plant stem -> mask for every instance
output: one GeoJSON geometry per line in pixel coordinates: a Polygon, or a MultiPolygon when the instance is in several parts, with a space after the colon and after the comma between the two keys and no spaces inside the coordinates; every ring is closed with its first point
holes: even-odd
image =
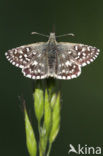
{"type": "Polygon", "coordinates": [[[47,156],[49,156],[51,151],[52,144],[50,142],[49,147],[47,152],[47,156]]]}
{"type": "MultiPolygon", "coordinates": [[[[57,91],[56,80],[52,79],[47,79],[43,81],[41,80],[37,80],[35,83],[35,88],[33,93],[34,101],[34,107],[35,115],[37,119],[38,124],[39,142],[39,148],[38,146],[39,152],[39,156],[50,156],[51,148],[52,148],[52,144],[56,137],[59,131],[60,125],[60,90],[59,92],[57,91]],[[44,86],[43,84],[44,82],[44,86]]],[[[27,128],[26,134],[28,131],[28,137],[27,139],[29,140],[28,149],[30,156],[33,156],[33,151],[35,155],[36,156],[37,156],[36,153],[37,148],[36,147],[37,142],[36,144],[35,133],[33,136],[33,132],[32,125],[31,126],[28,130],[27,128]],[[32,138],[29,139],[30,135],[29,137],[30,133],[29,133],[30,129],[32,133],[32,138]],[[33,140],[31,139],[34,139],[35,147],[33,147],[32,144],[33,140]],[[34,149],[35,148],[35,151],[34,149]]],[[[30,126],[30,121],[29,124],[30,126]]]]}

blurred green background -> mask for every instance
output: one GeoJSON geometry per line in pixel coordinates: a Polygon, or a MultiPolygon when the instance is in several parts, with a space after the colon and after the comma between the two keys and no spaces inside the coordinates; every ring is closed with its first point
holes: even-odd
{"type": "MultiPolygon", "coordinates": [[[[101,49],[101,52],[99,56],[94,62],[87,66],[82,69],[82,74],[76,79],[65,81],[61,81],[62,88],[61,107],[61,127],[60,132],[53,146],[51,155],[55,156],[59,155],[68,156],[69,145],[70,143],[76,146],[80,143],[82,145],[88,144],[88,146],[102,146],[103,142],[103,58],[102,54],[103,44],[103,0],[62,0],[51,0],[53,1],[45,0],[5,0],[1,0],[0,3],[0,73],[0,132],[0,156],[29,156],[26,148],[25,139],[24,123],[23,110],[19,100],[18,101],[18,96],[23,94],[28,104],[32,105],[32,80],[31,80],[22,76],[21,70],[10,64],[6,59],[4,55],[5,51],[9,49],[17,47],[26,44],[42,41],[47,41],[47,38],[40,36],[35,35],[31,36],[29,32],[35,31],[46,34],[49,34],[52,30],[53,25],[55,25],[55,31],[57,35],[68,33],[73,33],[77,36],[73,37],[70,36],[59,38],[58,41],[74,42],[78,43],[82,43],[95,46],[101,49]]],[[[36,129],[37,124],[34,123],[36,129]]]]}

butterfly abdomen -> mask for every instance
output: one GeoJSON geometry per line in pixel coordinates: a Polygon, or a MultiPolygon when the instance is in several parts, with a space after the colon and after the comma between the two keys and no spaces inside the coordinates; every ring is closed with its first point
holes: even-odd
{"type": "Polygon", "coordinates": [[[52,77],[53,75],[53,74],[55,71],[56,57],[56,49],[55,45],[49,45],[48,50],[49,48],[48,53],[48,62],[49,72],[52,77]]]}

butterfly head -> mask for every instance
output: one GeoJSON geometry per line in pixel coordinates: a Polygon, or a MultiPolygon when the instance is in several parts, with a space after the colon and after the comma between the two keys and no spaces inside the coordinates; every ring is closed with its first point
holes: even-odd
{"type": "Polygon", "coordinates": [[[51,43],[55,43],[56,42],[56,38],[55,33],[50,33],[49,39],[48,42],[51,43]]]}

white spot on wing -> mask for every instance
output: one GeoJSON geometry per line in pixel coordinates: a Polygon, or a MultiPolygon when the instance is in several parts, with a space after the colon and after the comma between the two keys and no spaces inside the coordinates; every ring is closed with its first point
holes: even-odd
{"type": "Polygon", "coordinates": [[[19,50],[19,53],[22,54],[23,54],[22,50],[19,50]]]}
{"type": "Polygon", "coordinates": [[[35,77],[38,79],[40,79],[40,76],[35,77]]]}
{"type": "Polygon", "coordinates": [[[66,79],[65,75],[64,77],[63,75],[63,79],[66,79]]]}
{"type": "Polygon", "coordinates": [[[25,55],[23,56],[27,58],[27,54],[23,54],[25,55]]]}
{"type": "Polygon", "coordinates": [[[15,62],[12,62],[13,65],[15,65],[15,62]]]}
{"type": "Polygon", "coordinates": [[[22,58],[22,55],[20,55],[19,58],[22,58]]]}
{"type": "Polygon", "coordinates": [[[67,66],[71,65],[71,62],[70,61],[66,61],[65,65],[66,63],[66,67],[67,66]]]}
{"type": "Polygon", "coordinates": [[[78,50],[78,46],[76,44],[75,49],[76,50],[78,50]]]}
{"type": "Polygon", "coordinates": [[[27,52],[31,51],[29,49],[29,48],[26,48],[27,52]]]}
{"type": "Polygon", "coordinates": [[[32,65],[37,65],[39,63],[36,61],[34,61],[32,65]]]}
{"type": "Polygon", "coordinates": [[[67,79],[71,79],[71,77],[69,76],[67,76],[67,79]]]}
{"type": "Polygon", "coordinates": [[[31,75],[29,74],[27,75],[26,76],[26,77],[31,78],[31,75]]]}
{"type": "Polygon", "coordinates": [[[83,66],[87,65],[86,64],[85,61],[82,65],[83,66]]]}

